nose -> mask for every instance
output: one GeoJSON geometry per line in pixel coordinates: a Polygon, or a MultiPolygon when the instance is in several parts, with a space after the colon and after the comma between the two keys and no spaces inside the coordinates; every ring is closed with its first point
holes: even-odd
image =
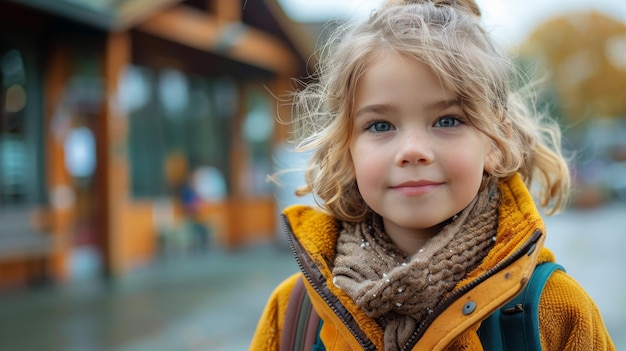
{"type": "Polygon", "coordinates": [[[402,166],[422,164],[429,164],[433,161],[434,157],[431,141],[426,133],[417,133],[414,132],[410,133],[406,133],[400,136],[396,157],[396,163],[398,166],[402,166]]]}

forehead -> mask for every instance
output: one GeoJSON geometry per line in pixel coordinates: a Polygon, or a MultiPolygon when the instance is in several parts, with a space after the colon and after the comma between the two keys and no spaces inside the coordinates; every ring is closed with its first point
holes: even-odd
{"type": "Polygon", "coordinates": [[[365,104],[388,103],[430,103],[436,100],[457,100],[457,93],[446,85],[431,67],[415,58],[393,52],[379,53],[369,63],[357,80],[355,92],[355,105],[356,109],[365,104]]]}

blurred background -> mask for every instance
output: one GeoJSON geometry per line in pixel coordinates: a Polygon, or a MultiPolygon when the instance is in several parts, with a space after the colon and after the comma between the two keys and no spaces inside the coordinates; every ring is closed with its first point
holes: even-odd
{"type": "MultiPolygon", "coordinates": [[[[287,143],[289,128],[274,119],[290,120],[288,92],[294,88],[293,78],[305,79],[315,69],[315,51],[329,29],[351,17],[366,17],[382,0],[2,0],[0,10],[0,350],[246,350],[264,303],[275,285],[297,269],[278,229],[278,214],[283,207],[294,202],[311,202],[291,195],[303,178],[296,173],[281,177],[284,187],[273,186],[266,177],[277,170],[302,166],[307,156],[295,155],[287,143]]],[[[484,24],[533,79],[541,80],[537,97],[540,108],[556,117],[564,128],[564,146],[573,156],[574,191],[570,207],[564,214],[547,219],[549,248],[598,303],[618,349],[626,348],[625,304],[626,278],[621,270],[626,263],[622,250],[626,243],[626,4],[621,0],[481,0],[484,24]]]]}

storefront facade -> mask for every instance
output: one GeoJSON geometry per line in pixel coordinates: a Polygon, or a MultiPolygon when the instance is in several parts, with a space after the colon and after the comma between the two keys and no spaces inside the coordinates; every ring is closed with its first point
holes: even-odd
{"type": "Polygon", "coordinates": [[[116,278],[155,258],[166,246],[184,250],[199,245],[217,245],[228,250],[274,237],[276,208],[271,185],[265,177],[273,171],[273,149],[287,137],[285,126],[274,121],[277,114],[287,120],[291,109],[275,99],[291,88],[290,78],[305,76],[312,48],[306,32],[288,20],[275,0],[249,2],[226,0],[151,1],[131,0],[116,3],[115,7],[76,0],[60,2],[18,0],[0,3],[0,51],[3,77],[0,134],[0,242],[0,287],[47,280],[62,281],[86,274],[90,264],[102,275],[116,278]],[[203,242],[180,238],[181,227],[192,222],[205,230],[203,242]],[[33,244],[24,239],[32,236],[33,244]]]}

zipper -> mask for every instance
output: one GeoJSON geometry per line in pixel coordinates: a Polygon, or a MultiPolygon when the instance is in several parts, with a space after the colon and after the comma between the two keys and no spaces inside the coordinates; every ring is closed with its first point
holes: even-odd
{"type": "Polygon", "coordinates": [[[364,350],[376,350],[370,339],[364,340],[351,326],[349,322],[344,318],[342,313],[328,297],[319,287],[314,278],[311,277],[308,267],[305,267],[298,254],[294,240],[298,240],[296,239],[285,215],[281,213],[281,225],[282,229],[286,235],[289,246],[299,268],[305,278],[314,289],[322,298],[325,302],[346,327],[359,343],[364,350]]]}
{"type": "Polygon", "coordinates": [[[536,229],[528,240],[518,249],[512,254],[503,260],[471,282],[454,291],[439,304],[433,311],[421,324],[415,332],[411,336],[408,341],[400,351],[409,351],[424,333],[427,327],[431,325],[438,315],[442,313],[446,308],[463,295],[471,290],[482,282],[508,266],[525,254],[529,254],[533,252],[540,237],[543,235],[540,229],[536,229]]]}

